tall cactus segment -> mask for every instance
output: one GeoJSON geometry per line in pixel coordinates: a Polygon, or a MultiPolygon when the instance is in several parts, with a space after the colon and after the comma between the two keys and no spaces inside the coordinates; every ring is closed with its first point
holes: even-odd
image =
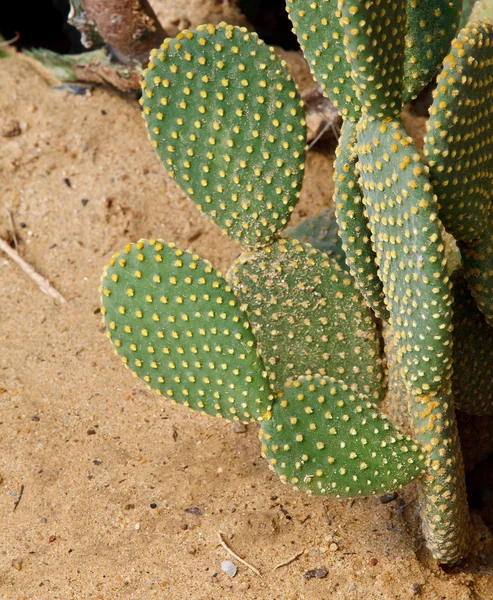
{"type": "Polygon", "coordinates": [[[452,316],[449,278],[445,268],[446,263],[441,227],[435,210],[436,204],[426,172],[412,141],[397,122],[386,123],[364,120],[360,124],[358,152],[362,185],[381,278],[391,319],[391,325],[395,328],[403,375],[409,390],[415,395],[437,393],[451,376],[451,322],[452,316]]]}
{"type": "Polygon", "coordinates": [[[454,392],[454,403],[457,408],[472,415],[493,415],[493,395],[492,391],[493,371],[493,329],[487,323],[483,315],[477,308],[473,298],[463,278],[456,277],[453,286],[454,308],[454,348],[453,357],[454,371],[452,379],[452,388],[454,392]]]}
{"type": "Polygon", "coordinates": [[[351,66],[351,75],[355,83],[356,94],[361,104],[363,112],[377,118],[398,117],[402,107],[402,96],[404,69],[404,55],[406,24],[406,14],[397,0],[386,0],[363,2],[355,0],[338,0],[338,7],[341,13],[340,23],[344,31],[343,39],[347,58],[351,66]]]}
{"type": "Polygon", "coordinates": [[[286,7],[302,50],[308,62],[315,79],[342,114],[344,119],[357,121],[361,112],[361,108],[355,94],[353,81],[351,77],[351,70],[345,56],[345,50],[343,42],[343,29],[339,22],[340,12],[337,5],[337,0],[318,0],[311,2],[304,0],[287,0],[286,7]]]}
{"type": "Polygon", "coordinates": [[[468,507],[464,471],[450,385],[442,389],[440,393],[434,396],[424,395],[413,397],[411,415],[414,435],[423,448],[426,456],[427,471],[422,480],[422,490],[424,498],[422,509],[423,529],[428,546],[436,560],[445,563],[456,562],[465,556],[469,550],[472,540],[472,529],[468,507]]]}
{"type": "Polygon", "coordinates": [[[387,319],[388,313],[384,300],[382,284],[378,276],[376,256],[371,243],[371,233],[359,183],[359,174],[356,168],[357,155],[356,150],[357,139],[355,126],[351,121],[345,121],[342,127],[340,140],[336,151],[335,174],[334,200],[342,245],[349,270],[366,301],[379,317],[387,319]]]}
{"type": "Polygon", "coordinates": [[[439,69],[443,60],[450,50],[451,41],[457,33],[461,12],[462,0],[447,0],[439,2],[408,0],[406,13],[407,21],[403,93],[405,102],[414,97],[421,91],[439,69]]]}
{"type": "Polygon", "coordinates": [[[337,263],[312,247],[295,240],[282,239],[262,251],[239,258],[232,272],[232,283],[245,308],[254,333],[258,340],[266,367],[270,371],[273,389],[278,392],[288,378],[317,373],[352,381],[355,392],[378,403],[383,395],[383,371],[380,356],[380,345],[375,323],[348,273],[342,270],[337,263]]]}
{"type": "Polygon", "coordinates": [[[397,489],[410,482],[421,474],[424,466],[423,453],[417,443],[394,428],[388,420],[380,415],[376,406],[363,397],[352,391],[350,386],[331,378],[306,376],[286,383],[283,397],[274,405],[272,419],[262,424],[260,435],[263,455],[285,483],[289,483],[311,494],[345,497],[376,494],[397,489]]]}
{"type": "Polygon", "coordinates": [[[480,22],[468,24],[453,42],[451,52],[444,60],[443,69],[439,75],[430,114],[424,148],[426,161],[429,166],[431,179],[440,207],[439,215],[446,229],[460,241],[473,242],[484,237],[489,227],[489,214],[492,203],[493,167],[493,24],[480,22]]]}
{"type": "Polygon", "coordinates": [[[160,241],[141,241],[113,257],[104,274],[102,285],[102,310],[110,339],[125,364],[150,387],[162,394],[193,409],[234,420],[252,421],[264,417],[271,408],[272,395],[250,326],[228,284],[205,262],[197,256],[160,241]]]}
{"type": "Polygon", "coordinates": [[[298,199],[303,175],[306,138],[306,126],[301,102],[294,84],[284,64],[271,48],[245,29],[222,24],[202,26],[195,31],[184,31],[173,40],[166,40],[159,50],[153,51],[143,82],[143,107],[150,138],[165,166],[178,184],[216,224],[232,238],[249,247],[263,246],[272,241],[285,226],[298,199]]]}
{"type": "Polygon", "coordinates": [[[493,326],[493,209],[490,219],[490,231],[485,235],[483,239],[471,244],[460,244],[464,266],[464,273],[469,285],[471,293],[489,325],[493,326]]]}

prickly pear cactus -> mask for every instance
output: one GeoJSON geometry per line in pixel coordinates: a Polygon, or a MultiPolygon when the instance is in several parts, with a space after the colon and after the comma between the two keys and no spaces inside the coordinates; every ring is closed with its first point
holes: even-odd
{"type": "Polygon", "coordinates": [[[103,275],[101,296],[108,335],[125,364],[152,389],[190,408],[225,418],[260,421],[261,452],[280,479],[309,494],[342,497],[376,494],[420,481],[423,529],[431,554],[442,563],[455,563],[472,551],[475,536],[470,521],[455,409],[474,415],[493,415],[493,303],[492,138],[490,130],[493,111],[493,27],[482,4],[471,13],[480,21],[463,21],[464,28],[458,32],[462,2],[454,0],[439,3],[385,0],[286,0],[295,32],[316,79],[345,118],[335,162],[334,211],[330,210],[286,229],[299,197],[304,170],[305,124],[301,100],[284,62],[251,31],[223,24],[185,31],[152,52],[148,69],[143,73],[143,111],[151,142],[172,178],[227,236],[243,245],[243,252],[224,279],[200,257],[159,240],[142,240],[114,256],[103,275]],[[422,157],[400,122],[401,108],[420,91],[440,71],[422,157]]]}

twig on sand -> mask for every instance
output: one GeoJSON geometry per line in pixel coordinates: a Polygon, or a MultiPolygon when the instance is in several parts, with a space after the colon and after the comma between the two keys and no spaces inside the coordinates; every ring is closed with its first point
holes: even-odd
{"type": "Polygon", "coordinates": [[[8,216],[13,240],[16,252],[18,249],[18,244],[12,213],[10,209],[5,209],[8,216]]]}
{"type": "Polygon", "coordinates": [[[15,511],[19,505],[22,499],[25,486],[22,484],[20,488],[19,496],[18,497],[14,504],[13,512],[15,512],[15,511]]]}
{"type": "Polygon", "coordinates": [[[256,575],[261,576],[260,571],[250,564],[245,560],[240,557],[228,546],[223,537],[224,533],[219,531],[217,532],[220,544],[229,554],[256,574],[256,575]]]}
{"type": "Polygon", "coordinates": [[[0,250],[9,256],[38,286],[42,292],[57,300],[62,304],[66,304],[67,300],[50,284],[48,280],[35,271],[35,269],[22,258],[17,251],[10,247],[8,243],[4,239],[0,238],[0,250]]]}
{"type": "Polygon", "coordinates": [[[290,564],[296,560],[301,556],[304,554],[304,550],[302,550],[297,553],[283,562],[278,564],[273,570],[275,571],[276,570],[282,567],[286,566],[290,564]]]}

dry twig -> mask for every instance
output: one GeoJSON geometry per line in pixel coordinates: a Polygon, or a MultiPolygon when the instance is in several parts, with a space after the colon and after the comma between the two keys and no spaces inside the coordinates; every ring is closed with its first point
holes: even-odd
{"type": "Polygon", "coordinates": [[[62,304],[66,304],[67,300],[50,284],[48,280],[35,271],[35,269],[22,258],[17,251],[10,247],[6,241],[0,238],[0,250],[9,256],[38,286],[42,292],[57,300],[62,304]]]}
{"type": "Polygon", "coordinates": [[[279,564],[273,569],[274,571],[282,567],[286,566],[290,564],[296,560],[301,556],[304,554],[305,550],[302,550],[285,561],[279,564]]]}
{"type": "Polygon", "coordinates": [[[223,538],[224,533],[219,531],[218,533],[218,537],[221,545],[229,554],[256,574],[256,575],[261,576],[261,572],[249,563],[237,555],[227,544],[223,538]]]}

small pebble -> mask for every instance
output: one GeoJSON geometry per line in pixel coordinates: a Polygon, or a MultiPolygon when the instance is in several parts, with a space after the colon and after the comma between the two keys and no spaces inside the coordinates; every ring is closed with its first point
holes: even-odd
{"type": "Polygon", "coordinates": [[[412,583],[412,588],[411,588],[414,595],[416,595],[420,594],[422,585],[418,583],[414,583],[413,585],[412,583]]]}
{"type": "Polygon", "coordinates": [[[197,507],[190,507],[192,508],[188,508],[183,512],[190,514],[196,515],[198,516],[202,516],[201,510],[197,507]]]}
{"type": "Polygon", "coordinates": [[[238,588],[240,591],[244,591],[248,590],[250,586],[248,582],[243,582],[239,584],[238,588]]]}
{"type": "Polygon", "coordinates": [[[370,565],[372,566],[376,566],[378,564],[378,560],[375,558],[371,558],[369,561],[370,565]]]}
{"type": "Polygon", "coordinates": [[[227,575],[232,578],[237,574],[237,567],[232,561],[226,560],[221,563],[221,568],[223,572],[227,575]]]}
{"type": "Polygon", "coordinates": [[[329,545],[329,550],[333,552],[337,551],[339,549],[338,545],[334,542],[329,545]]]}
{"type": "Polygon", "coordinates": [[[140,526],[141,527],[140,523],[136,523],[134,526],[135,530],[140,530],[140,526]]]}
{"type": "Polygon", "coordinates": [[[309,570],[304,573],[305,580],[309,580],[313,578],[322,579],[326,577],[328,573],[327,569],[322,568],[318,568],[316,569],[309,570]]]}
{"type": "Polygon", "coordinates": [[[51,543],[52,543],[56,540],[56,536],[54,535],[50,535],[52,536],[49,536],[48,542],[51,543]]]}
{"type": "Polygon", "coordinates": [[[19,558],[17,559],[13,559],[11,562],[12,567],[19,571],[21,571],[23,566],[23,562],[21,558],[20,560],[19,558]]]}
{"type": "Polygon", "coordinates": [[[236,433],[245,433],[247,432],[247,428],[245,423],[238,421],[233,423],[233,431],[236,433]]]}
{"type": "Polygon", "coordinates": [[[381,504],[387,504],[393,501],[398,497],[398,493],[394,491],[394,492],[384,494],[379,497],[379,500],[381,504]]]}
{"type": "Polygon", "coordinates": [[[93,429],[89,429],[87,432],[87,435],[95,435],[96,433],[97,432],[93,429]]]}
{"type": "Polygon", "coordinates": [[[348,590],[350,591],[354,591],[356,588],[356,587],[354,583],[350,583],[348,586],[348,590]]]}
{"type": "Polygon", "coordinates": [[[157,504],[155,503],[151,503],[150,506],[151,509],[155,509],[157,508],[157,504]]]}
{"type": "Polygon", "coordinates": [[[310,555],[308,556],[314,557],[319,555],[319,551],[318,548],[311,548],[308,553],[310,555]]]}
{"type": "Polygon", "coordinates": [[[197,551],[196,547],[192,546],[188,546],[187,549],[188,554],[195,555],[197,551]]]}

